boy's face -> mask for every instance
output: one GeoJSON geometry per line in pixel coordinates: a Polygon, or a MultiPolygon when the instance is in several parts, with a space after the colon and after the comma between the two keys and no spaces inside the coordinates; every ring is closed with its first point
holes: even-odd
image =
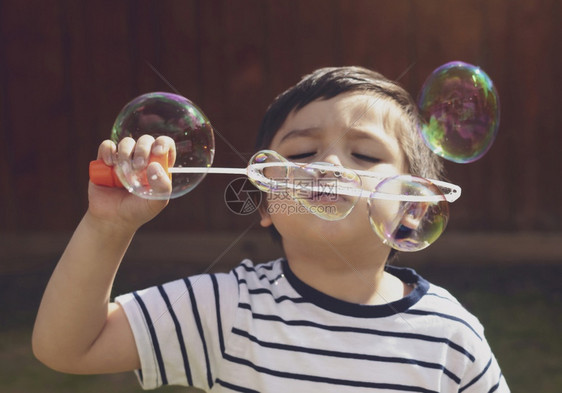
{"type": "MultiPolygon", "coordinates": [[[[326,162],[352,169],[374,171],[384,176],[390,176],[406,172],[407,167],[405,157],[398,140],[395,129],[387,124],[397,124],[387,116],[397,116],[397,108],[389,109],[393,104],[370,94],[353,92],[339,95],[328,100],[316,100],[296,112],[292,112],[275,135],[269,148],[276,151],[290,161],[299,162],[326,162]]],[[[302,210],[297,214],[288,214],[289,209],[268,209],[269,213],[262,211],[262,226],[268,226],[273,224],[282,236],[285,245],[292,240],[297,241],[311,241],[319,236],[332,243],[342,241],[355,241],[364,238],[381,243],[370,228],[365,198],[361,198],[353,210],[345,219],[338,221],[325,221],[311,214],[302,214],[302,210]]],[[[283,201],[275,200],[275,196],[270,196],[268,204],[281,203],[293,206],[293,212],[297,211],[296,202],[284,197],[283,201]]],[[[369,179],[363,179],[363,187],[369,189],[369,179]]]]}

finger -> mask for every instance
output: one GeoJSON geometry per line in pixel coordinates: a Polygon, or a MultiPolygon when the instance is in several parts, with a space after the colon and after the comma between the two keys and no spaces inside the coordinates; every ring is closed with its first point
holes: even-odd
{"type": "Polygon", "coordinates": [[[106,165],[111,166],[114,164],[114,158],[117,148],[114,142],[110,140],[104,140],[100,145],[98,149],[97,159],[102,159],[106,165]]]}
{"type": "Polygon", "coordinates": [[[132,156],[136,144],[135,140],[129,137],[127,137],[122,139],[119,143],[117,147],[117,160],[120,165],[130,160],[132,156]]]}
{"type": "Polygon", "coordinates": [[[136,144],[134,149],[133,162],[133,168],[137,170],[144,169],[148,163],[151,150],[152,146],[154,142],[154,138],[150,135],[142,135],[138,140],[136,144]]]}
{"type": "Polygon", "coordinates": [[[156,195],[170,195],[172,190],[172,184],[170,178],[166,172],[159,163],[155,162],[153,162],[148,165],[146,172],[148,181],[150,186],[154,191],[156,195]]]}
{"type": "Polygon", "coordinates": [[[152,154],[160,156],[161,155],[168,154],[168,165],[173,168],[176,158],[176,148],[175,141],[171,138],[167,136],[159,136],[155,141],[152,147],[152,154]]]}

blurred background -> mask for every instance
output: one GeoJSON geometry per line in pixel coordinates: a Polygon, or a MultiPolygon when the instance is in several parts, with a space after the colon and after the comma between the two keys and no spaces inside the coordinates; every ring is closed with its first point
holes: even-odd
{"type": "MultiPolygon", "coordinates": [[[[558,0],[250,0],[77,1],[63,0],[30,1],[2,0],[0,4],[0,303],[0,392],[140,392],[132,373],[98,377],[68,376],[48,370],[31,357],[29,336],[42,291],[68,239],[87,207],[88,163],[96,157],[98,143],[107,138],[120,108],[137,95],[154,91],[178,92],[199,105],[217,129],[214,166],[244,167],[253,153],[254,140],[262,115],[275,96],[315,69],[323,66],[358,65],[372,68],[399,82],[415,97],[432,69],[457,59],[482,67],[494,81],[501,100],[501,121],[498,137],[488,154],[473,164],[446,163],[447,179],[463,188],[463,196],[451,206],[449,226],[443,237],[425,251],[400,256],[397,263],[412,266],[428,279],[449,289],[486,325],[487,336],[513,392],[562,392],[562,292],[560,282],[562,270],[562,112],[559,107],[562,82],[562,3],[558,0]]],[[[141,229],[124,261],[115,285],[115,294],[195,273],[229,269],[246,256],[261,262],[281,255],[281,250],[259,226],[257,215],[240,216],[227,209],[224,193],[233,176],[209,175],[192,193],[172,201],[161,215],[141,229]]],[[[163,391],[186,391],[168,387],[163,391]]]]}

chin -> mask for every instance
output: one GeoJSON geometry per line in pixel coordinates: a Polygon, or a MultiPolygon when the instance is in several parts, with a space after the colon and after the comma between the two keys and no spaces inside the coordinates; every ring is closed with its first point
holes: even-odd
{"type": "Polygon", "coordinates": [[[341,220],[333,221],[324,220],[315,216],[311,215],[305,227],[306,227],[307,237],[315,238],[321,241],[326,241],[335,246],[338,245],[346,245],[355,244],[359,245],[363,238],[370,238],[373,233],[370,226],[358,225],[359,223],[351,219],[347,218],[341,220]]]}

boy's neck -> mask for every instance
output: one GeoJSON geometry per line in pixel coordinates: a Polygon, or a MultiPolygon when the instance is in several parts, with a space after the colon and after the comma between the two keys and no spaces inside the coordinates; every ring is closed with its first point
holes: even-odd
{"type": "Polygon", "coordinates": [[[394,276],[384,271],[384,267],[388,256],[388,249],[380,247],[375,250],[359,250],[355,248],[330,247],[329,249],[318,250],[310,247],[303,249],[292,247],[285,244],[284,248],[290,268],[297,277],[306,284],[323,293],[338,299],[357,304],[379,305],[398,300],[410,293],[412,288],[407,285],[394,276]]]}

